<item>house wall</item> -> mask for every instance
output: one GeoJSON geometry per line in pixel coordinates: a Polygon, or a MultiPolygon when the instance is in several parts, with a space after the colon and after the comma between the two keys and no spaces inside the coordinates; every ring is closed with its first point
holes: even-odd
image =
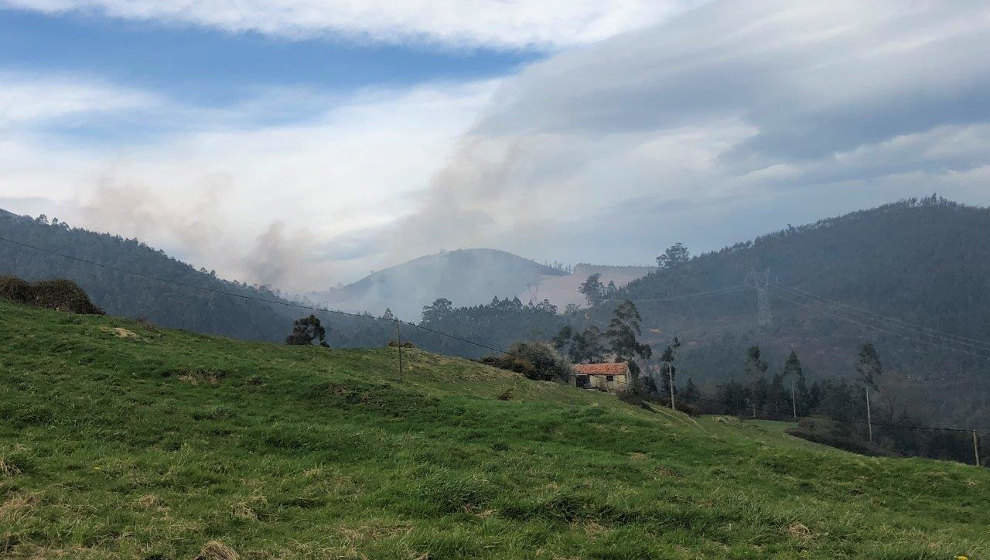
{"type": "Polygon", "coordinates": [[[591,387],[605,390],[609,392],[621,392],[626,390],[627,386],[627,375],[614,375],[611,382],[607,381],[607,376],[603,375],[591,375],[589,379],[591,387]]]}

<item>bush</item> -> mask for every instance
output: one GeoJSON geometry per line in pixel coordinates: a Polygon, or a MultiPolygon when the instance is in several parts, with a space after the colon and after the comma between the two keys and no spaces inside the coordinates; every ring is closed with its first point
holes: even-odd
{"type": "Polygon", "coordinates": [[[72,281],[60,279],[39,282],[32,285],[19,278],[8,276],[0,276],[0,297],[19,303],[29,304],[47,308],[81,314],[104,314],[102,310],[93,304],[86,293],[72,281]]]}
{"type": "Polygon", "coordinates": [[[104,314],[102,310],[93,304],[84,290],[72,281],[61,279],[45,281],[34,284],[33,289],[34,303],[39,306],[57,310],[81,314],[104,314]]]}
{"type": "Polygon", "coordinates": [[[542,342],[521,342],[513,344],[509,349],[503,356],[489,356],[481,360],[486,364],[520,373],[531,379],[542,380],[556,380],[567,381],[573,372],[571,364],[550,345],[542,342]]]}
{"type": "Polygon", "coordinates": [[[19,278],[11,276],[0,276],[0,298],[5,298],[20,303],[31,303],[33,292],[31,285],[27,282],[19,278]]]}

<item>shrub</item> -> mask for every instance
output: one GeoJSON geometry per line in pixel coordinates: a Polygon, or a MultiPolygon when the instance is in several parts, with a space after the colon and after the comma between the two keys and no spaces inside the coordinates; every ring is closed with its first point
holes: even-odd
{"type": "Polygon", "coordinates": [[[102,310],[93,304],[84,290],[72,281],[61,279],[42,281],[32,285],[32,300],[35,305],[52,309],[80,314],[105,314],[102,310]]]}
{"type": "Polygon", "coordinates": [[[509,348],[508,352],[501,356],[488,356],[481,362],[497,367],[514,371],[522,374],[531,379],[542,380],[568,380],[573,371],[570,363],[550,345],[542,342],[519,342],[514,344],[509,348]]]}
{"type": "Polygon", "coordinates": [[[293,345],[312,345],[314,341],[318,339],[319,346],[329,347],[326,341],[326,330],[321,324],[320,320],[315,315],[311,314],[310,316],[294,321],[293,330],[290,335],[286,338],[286,344],[293,345]]]}
{"type": "Polygon", "coordinates": [[[0,276],[0,298],[5,298],[20,303],[31,303],[33,292],[31,285],[25,281],[19,278],[11,276],[0,276]]]}

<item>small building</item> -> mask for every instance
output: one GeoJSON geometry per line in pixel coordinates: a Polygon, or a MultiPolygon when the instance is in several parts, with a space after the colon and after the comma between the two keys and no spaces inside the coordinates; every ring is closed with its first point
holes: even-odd
{"type": "Polygon", "coordinates": [[[617,393],[625,391],[631,381],[631,375],[627,363],[595,363],[593,364],[577,364],[573,366],[574,372],[570,380],[570,384],[579,388],[596,389],[612,393],[617,393]]]}

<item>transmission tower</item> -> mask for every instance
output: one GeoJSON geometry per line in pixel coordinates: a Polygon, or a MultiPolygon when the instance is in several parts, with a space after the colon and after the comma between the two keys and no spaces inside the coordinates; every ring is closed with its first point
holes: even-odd
{"type": "Polygon", "coordinates": [[[771,309],[769,293],[770,279],[770,272],[768,268],[764,273],[759,273],[752,269],[747,276],[746,284],[756,290],[757,298],[757,319],[758,325],[762,328],[768,328],[772,326],[773,318],[771,309]]]}

